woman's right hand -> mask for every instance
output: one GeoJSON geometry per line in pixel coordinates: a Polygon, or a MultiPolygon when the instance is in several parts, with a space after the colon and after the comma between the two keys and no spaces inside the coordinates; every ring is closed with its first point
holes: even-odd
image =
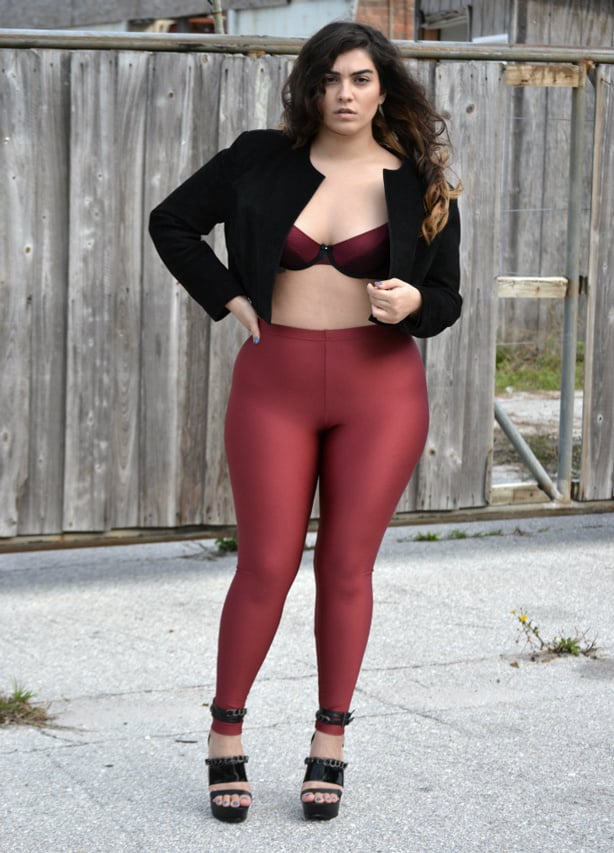
{"type": "Polygon", "coordinates": [[[255,344],[259,343],[259,319],[250,301],[244,296],[239,295],[233,298],[224,306],[230,311],[249,332],[255,344]]]}

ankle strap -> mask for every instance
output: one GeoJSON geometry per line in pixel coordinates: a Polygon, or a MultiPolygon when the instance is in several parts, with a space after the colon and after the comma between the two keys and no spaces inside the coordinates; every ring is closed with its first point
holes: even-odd
{"type": "Polygon", "coordinates": [[[223,709],[216,705],[215,698],[210,704],[210,711],[212,716],[217,720],[226,723],[238,723],[242,722],[247,712],[247,708],[229,709],[223,709]]]}
{"type": "Polygon", "coordinates": [[[332,725],[337,725],[341,727],[344,727],[353,721],[353,711],[345,712],[338,712],[322,708],[319,708],[316,714],[316,720],[325,723],[332,725]]]}

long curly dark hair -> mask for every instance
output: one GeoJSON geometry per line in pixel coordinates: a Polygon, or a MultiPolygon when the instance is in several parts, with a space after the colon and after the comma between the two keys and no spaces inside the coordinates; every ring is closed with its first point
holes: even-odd
{"type": "Polygon", "coordinates": [[[341,21],[327,24],[304,43],[282,91],[283,114],[281,128],[297,148],[308,144],[319,130],[322,119],[320,103],[324,88],[323,80],[339,55],[355,49],[361,49],[368,53],[378,73],[381,87],[387,98],[373,120],[373,135],[377,142],[404,158],[413,158],[426,187],[424,198],[426,214],[421,227],[422,236],[429,244],[444,227],[448,219],[450,199],[458,196],[462,190],[460,184],[453,188],[446,179],[445,170],[449,159],[450,145],[445,118],[434,109],[423,86],[413,78],[405,66],[398,50],[381,32],[365,24],[341,21]]]}

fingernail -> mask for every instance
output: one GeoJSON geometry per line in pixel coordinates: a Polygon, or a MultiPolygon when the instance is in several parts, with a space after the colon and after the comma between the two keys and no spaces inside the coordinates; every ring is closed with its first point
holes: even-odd
{"type": "Polygon", "coordinates": [[[375,286],[380,287],[382,285],[382,281],[380,280],[374,282],[375,286]]]}
{"type": "Polygon", "coordinates": [[[254,344],[258,344],[259,342],[259,337],[253,337],[253,342],[254,344]]]}

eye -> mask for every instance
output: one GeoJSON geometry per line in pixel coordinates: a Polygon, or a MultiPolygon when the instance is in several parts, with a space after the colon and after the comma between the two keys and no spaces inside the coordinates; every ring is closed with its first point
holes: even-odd
{"type": "Polygon", "coordinates": [[[356,78],[355,78],[357,83],[361,84],[365,84],[369,83],[371,78],[368,76],[362,76],[362,75],[356,78]]]}
{"type": "Polygon", "coordinates": [[[337,79],[335,75],[329,74],[328,74],[324,76],[323,81],[324,85],[331,85],[335,83],[337,79]]]}

